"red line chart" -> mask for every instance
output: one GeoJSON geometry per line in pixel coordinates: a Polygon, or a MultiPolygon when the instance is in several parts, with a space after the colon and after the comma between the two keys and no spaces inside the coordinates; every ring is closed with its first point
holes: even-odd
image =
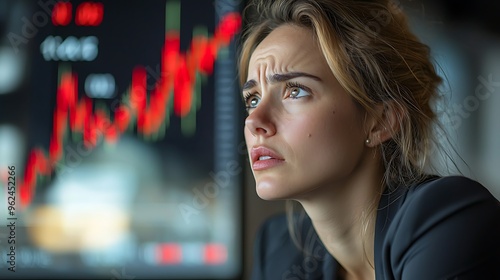
{"type": "Polygon", "coordinates": [[[51,176],[64,156],[64,137],[69,133],[80,135],[81,140],[87,149],[93,149],[101,141],[113,143],[132,126],[136,128],[138,133],[148,136],[156,133],[162,128],[162,124],[167,116],[172,113],[180,117],[186,116],[193,108],[193,88],[196,83],[197,74],[204,76],[212,75],[214,63],[219,50],[228,45],[241,28],[241,16],[237,13],[230,13],[222,17],[212,37],[194,36],[188,50],[182,54],[180,50],[180,36],[179,31],[167,31],[161,55],[161,75],[152,91],[148,93],[146,83],[147,77],[145,68],[137,65],[132,71],[132,75],[129,94],[125,96],[111,114],[101,109],[94,109],[93,100],[87,97],[78,98],[78,75],[68,70],[60,74],[56,98],[56,105],[53,115],[53,126],[48,153],[41,148],[33,148],[28,154],[24,175],[18,189],[19,193],[21,208],[28,207],[32,201],[36,191],[37,181],[44,177],[51,176]],[[168,110],[171,99],[173,103],[173,113],[168,110]]]}

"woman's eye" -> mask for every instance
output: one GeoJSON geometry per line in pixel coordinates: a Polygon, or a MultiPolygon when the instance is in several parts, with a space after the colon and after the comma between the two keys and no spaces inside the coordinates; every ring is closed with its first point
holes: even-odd
{"type": "Polygon", "coordinates": [[[299,87],[291,87],[290,90],[290,97],[294,99],[297,98],[304,97],[310,95],[307,91],[299,87]]]}
{"type": "Polygon", "coordinates": [[[256,97],[251,97],[253,98],[250,98],[249,102],[249,106],[252,107],[257,107],[257,106],[260,102],[260,98],[256,97]]]}
{"type": "Polygon", "coordinates": [[[253,95],[248,97],[247,97],[245,101],[247,109],[256,108],[260,102],[260,97],[256,96],[257,95],[253,95]]]}

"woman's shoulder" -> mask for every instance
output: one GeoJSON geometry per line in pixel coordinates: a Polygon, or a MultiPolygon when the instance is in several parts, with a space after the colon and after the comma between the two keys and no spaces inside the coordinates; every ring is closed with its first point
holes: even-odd
{"type": "Polygon", "coordinates": [[[448,176],[444,177],[432,176],[418,184],[416,184],[408,188],[408,197],[414,199],[418,199],[422,197],[426,198],[431,197],[445,195],[451,200],[464,196],[471,199],[482,197],[484,199],[496,200],[486,187],[476,181],[464,176],[448,176]],[[477,196],[470,197],[473,193],[477,196]]]}
{"type": "Polygon", "coordinates": [[[468,203],[486,202],[492,204],[492,206],[500,206],[499,202],[491,193],[488,189],[478,182],[467,177],[461,176],[452,176],[440,177],[434,176],[418,184],[413,185],[404,190],[403,200],[400,205],[407,208],[424,210],[417,206],[424,203],[427,207],[436,207],[441,208],[447,206],[454,206],[458,207],[463,206],[468,203]]]}
{"type": "Polygon", "coordinates": [[[379,261],[380,270],[402,278],[402,273],[409,273],[416,276],[409,279],[438,279],[473,274],[483,271],[485,276],[489,276],[499,272],[494,263],[500,260],[500,203],[485,187],[476,181],[460,176],[451,176],[447,177],[436,177],[410,187],[401,195],[395,201],[393,209],[385,220],[385,227],[379,227],[378,249],[382,255],[379,261]]]}
{"type": "Polygon", "coordinates": [[[500,214],[500,203],[491,193],[488,189],[478,182],[469,178],[461,176],[448,176],[446,177],[436,177],[408,188],[405,198],[400,210],[404,214],[406,219],[410,216],[420,217],[422,219],[427,219],[438,216],[460,215],[471,212],[478,214],[482,213],[491,215],[495,213],[500,214]]]}
{"type": "MultiPolygon", "coordinates": [[[[385,232],[390,228],[398,227],[400,233],[402,227],[408,227],[406,230],[413,231],[422,226],[431,224],[431,221],[449,221],[453,216],[458,221],[472,216],[482,216],[478,219],[486,219],[489,217],[495,217],[500,215],[500,203],[491,193],[488,189],[478,182],[469,178],[461,176],[449,176],[443,177],[431,176],[419,183],[406,188],[400,187],[396,191],[384,193],[379,206],[378,214],[381,218],[378,221],[380,227],[385,232]]],[[[499,219],[494,223],[500,223],[499,219]]]]}
{"type": "Polygon", "coordinates": [[[433,177],[418,184],[413,185],[407,189],[405,194],[401,196],[398,210],[396,212],[394,220],[400,220],[400,226],[412,226],[408,230],[417,230],[416,227],[429,226],[434,223],[454,221],[459,223],[463,220],[473,220],[477,223],[481,220],[488,220],[498,218],[498,220],[492,220],[493,224],[500,224],[500,203],[491,193],[488,189],[478,182],[469,178],[461,176],[449,176],[445,177],[433,177]]]}

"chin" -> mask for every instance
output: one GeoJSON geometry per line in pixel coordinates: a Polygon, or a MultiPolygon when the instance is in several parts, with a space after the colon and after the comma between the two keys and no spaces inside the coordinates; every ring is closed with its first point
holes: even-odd
{"type": "Polygon", "coordinates": [[[257,195],[262,199],[268,201],[280,200],[287,199],[286,197],[274,193],[270,193],[266,191],[261,191],[257,190],[257,195]]]}
{"type": "Polygon", "coordinates": [[[298,194],[297,192],[293,192],[290,188],[280,184],[275,184],[268,182],[256,182],[256,190],[257,194],[261,199],[270,201],[277,200],[284,200],[296,198],[298,194]]]}

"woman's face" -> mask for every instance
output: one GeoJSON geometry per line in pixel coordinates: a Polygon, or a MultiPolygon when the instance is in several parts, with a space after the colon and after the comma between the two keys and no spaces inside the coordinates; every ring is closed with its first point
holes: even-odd
{"type": "Polygon", "coordinates": [[[247,82],[243,85],[243,93],[249,114],[245,122],[245,136],[258,195],[264,199],[298,199],[306,196],[314,190],[320,188],[335,188],[342,185],[355,175],[366,153],[365,142],[367,134],[363,126],[365,114],[339,84],[329,68],[310,30],[292,25],[283,25],[274,30],[258,46],[253,53],[249,62],[247,82]]]}

